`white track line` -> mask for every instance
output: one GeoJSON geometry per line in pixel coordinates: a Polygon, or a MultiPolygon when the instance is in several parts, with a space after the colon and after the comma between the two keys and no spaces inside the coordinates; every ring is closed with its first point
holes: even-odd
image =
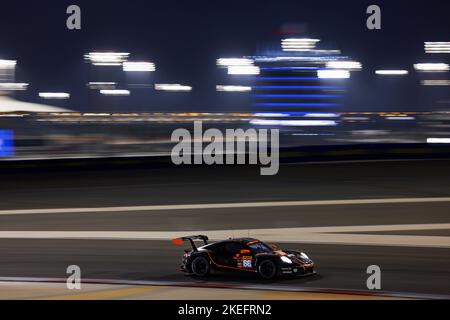
{"type": "Polygon", "coordinates": [[[219,240],[231,237],[245,237],[249,236],[271,242],[330,244],[353,245],[384,246],[425,247],[442,248],[450,248],[450,237],[440,236],[399,235],[369,234],[362,234],[363,232],[384,231],[423,230],[441,230],[450,229],[450,224],[419,224],[415,225],[395,225],[332,227],[300,228],[286,228],[239,230],[192,231],[0,231],[0,239],[27,239],[106,240],[161,240],[166,241],[191,234],[206,234],[213,240],[219,240]],[[361,234],[346,234],[341,232],[358,232],[361,234]]]}
{"type": "Polygon", "coordinates": [[[226,203],[196,204],[168,205],[127,206],[119,207],[76,208],[23,209],[15,210],[0,210],[0,215],[19,215],[42,214],[86,213],[122,212],[137,211],[191,210],[214,209],[247,208],[276,207],[320,206],[347,205],[383,204],[419,203],[427,203],[450,202],[450,197],[429,197],[427,198],[395,198],[373,199],[358,199],[336,200],[293,201],[263,202],[226,203]]]}

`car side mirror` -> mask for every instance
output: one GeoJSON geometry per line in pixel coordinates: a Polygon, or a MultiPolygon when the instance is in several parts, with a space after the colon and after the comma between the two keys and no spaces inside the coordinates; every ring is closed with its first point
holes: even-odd
{"type": "Polygon", "coordinates": [[[242,254],[249,254],[250,252],[251,251],[247,249],[243,249],[239,252],[242,254]]]}
{"type": "Polygon", "coordinates": [[[278,246],[274,244],[273,244],[270,246],[274,249],[278,249],[278,246]]]}

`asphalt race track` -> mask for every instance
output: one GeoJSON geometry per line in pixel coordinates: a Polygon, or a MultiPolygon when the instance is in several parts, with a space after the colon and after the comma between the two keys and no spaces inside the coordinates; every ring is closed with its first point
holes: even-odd
{"type": "Polygon", "coordinates": [[[308,287],[366,290],[366,267],[376,264],[382,268],[382,291],[450,295],[450,198],[450,161],[435,161],[407,161],[284,165],[277,176],[261,177],[257,167],[187,167],[155,169],[108,169],[2,173],[0,200],[0,277],[66,277],[66,266],[74,264],[81,266],[83,278],[168,281],[197,283],[206,281],[182,275],[177,271],[183,249],[170,244],[171,234],[176,232],[215,231],[226,230],[230,237],[245,229],[250,235],[272,228],[275,241],[279,231],[281,240],[289,236],[289,243],[274,241],[281,246],[305,251],[315,260],[319,275],[297,279],[282,279],[269,283],[252,276],[211,276],[207,281],[213,283],[274,284],[291,288],[308,287]],[[153,239],[135,240],[136,232],[161,232],[153,239]],[[99,233],[109,231],[114,237],[91,238],[81,232],[99,233]],[[76,236],[48,238],[55,231],[76,232],[76,236]],[[320,228],[291,230],[289,235],[283,235],[283,228],[320,228]],[[312,203],[285,204],[290,201],[316,201],[312,203]],[[308,242],[304,231],[312,232],[313,240],[308,242]],[[206,205],[201,208],[188,208],[190,204],[206,205]],[[265,202],[264,206],[244,205],[265,202]],[[224,204],[237,204],[228,208],[219,204],[224,204]],[[441,198],[429,203],[428,198],[441,198]],[[351,202],[363,199],[366,203],[351,202]],[[397,203],[389,199],[403,199],[397,203]],[[67,212],[78,208],[80,212],[67,212]],[[350,200],[343,204],[338,200],[350,200]],[[350,227],[362,227],[355,231],[350,227]]]}

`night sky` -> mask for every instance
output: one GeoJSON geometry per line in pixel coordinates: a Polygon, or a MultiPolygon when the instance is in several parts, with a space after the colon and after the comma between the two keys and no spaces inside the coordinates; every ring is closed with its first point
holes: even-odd
{"type": "Polygon", "coordinates": [[[28,101],[42,102],[37,95],[40,91],[69,91],[73,97],[68,101],[54,104],[85,111],[127,110],[133,111],[237,111],[246,109],[246,99],[225,97],[215,92],[215,85],[229,82],[229,76],[222,70],[217,69],[215,62],[218,57],[239,57],[254,54],[268,43],[279,42],[283,35],[279,32],[284,24],[304,24],[307,30],[304,36],[322,39],[320,48],[337,49],[363,63],[364,70],[350,79],[350,92],[345,108],[349,110],[428,110],[432,108],[450,107],[445,101],[450,99],[447,88],[430,89],[419,86],[419,77],[413,70],[412,64],[420,62],[449,62],[449,55],[426,55],[423,49],[423,41],[450,41],[450,2],[443,0],[411,1],[403,0],[375,1],[310,1],[292,0],[262,1],[244,0],[140,1],[136,0],[120,1],[92,0],[88,1],[38,0],[32,1],[3,1],[0,13],[0,59],[18,59],[16,81],[31,83],[28,92],[15,94],[18,98],[28,101]],[[139,80],[126,78],[121,71],[107,73],[93,69],[83,61],[83,54],[93,50],[110,50],[131,52],[131,60],[149,60],[156,63],[157,72],[144,79],[152,83],[179,83],[192,85],[195,89],[190,93],[155,94],[153,89],[134,90],[131,97],[106,101],[86,88],[86,82],[98,80],[120,81],[125,88],[125,83],[139,80]],[[66,28],[66,8],[72,4],[80,5],[82,12],[82,31],[71,31],[66,28]],[[378,4],[382,10],[382,30],[371,31],[366,28],[366,7],[371,4],[378,4]],[[399,79],[381,79],[373,74],[375,68],[391,68],[410,69],[410,76],[399,79]]]}

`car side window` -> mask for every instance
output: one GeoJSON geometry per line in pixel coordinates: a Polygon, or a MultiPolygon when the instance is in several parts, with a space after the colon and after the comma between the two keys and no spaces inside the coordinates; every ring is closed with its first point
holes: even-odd
{"type": "Polygon", "coordinates": [[[231,257],[235,255],[245,248],[246,247],[241,244],[236,242],[230,242],[225,245],[225,254],[229,257],[231,257]]]}
{"type": "Polygon", "coordinates": [[[216,243],[212,245],[208,246],[208,249],[212,250],[214,253],[218,254],[223,255],[226,250],[226,243],[220,242],[222,243],[216,243]]]}
{"type": "Polygon", "coordinates": [[[227,244],[229,244],[229,242],[221,242],[223,243],[219,243],[215,244],[213,251],[214,253],[214,258],[217,262],[225,265],[229,265],[231,261],[231,256],[228,255],[227,244]]]}

